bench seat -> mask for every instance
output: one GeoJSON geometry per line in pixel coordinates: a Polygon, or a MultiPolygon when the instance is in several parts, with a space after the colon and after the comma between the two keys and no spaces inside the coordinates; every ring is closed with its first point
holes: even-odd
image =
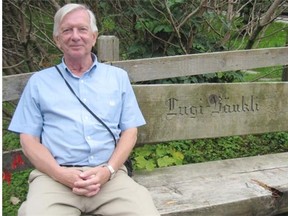
{"type": "Polygon", "coordinates": [[[168,216],[184,216],[188,215],[199,216],[212,216],[263,215],[274,215],[288,211],[288,153],[279,153],[261,156],[233,159],[201,163],[176,166],[165,168],[158,168],[152,171],[138,171],[133,178],[138,182],[148,188],[152,195],[156,205],[162,215],[168,216]],[[280,192],[279,196],[276,194],[272,195],[269,187],[280,192]],[[266,184],[261,186],[261,183],[266,184]]]}

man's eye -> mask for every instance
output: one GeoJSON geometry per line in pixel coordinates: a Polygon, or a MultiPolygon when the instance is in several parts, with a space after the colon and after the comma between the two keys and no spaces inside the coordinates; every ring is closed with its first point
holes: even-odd
{"type": "Polygon", "coordinates": [[[83,27],[84,28],[80,28],[80,32],[81,31],[83,32],[88,31],[88,29],[83,27]]]}
{"type": "Polygon", "coordinates": [[[63,31],[63,33],[67,33],[71,31],[71,29],[63,29],[62,33],[63,31]]]}

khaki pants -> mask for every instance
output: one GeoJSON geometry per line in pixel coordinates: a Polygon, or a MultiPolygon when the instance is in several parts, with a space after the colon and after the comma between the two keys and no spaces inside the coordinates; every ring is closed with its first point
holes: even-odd
{"type": "MultiPolygon", "coordinates": [[[[98,194],[90,198],[74,194],[71,189],[55,181],[45,174],[37,170],[32,171],[29,178],[29,189],[26,201],[21,206],[18,212],[18,216],[78,216],[83,213],[107,216],[158,216],[160,215],[155,207],[149,192],[146,188],[140,185],[127,175],[126,168],[123,166],[116,174],[114,178],[101,187],[101,189],[98,194]]],[[[90,168],[85,167],[81,168],[70,168],[73,169],[85,170],[90,168]]]]}

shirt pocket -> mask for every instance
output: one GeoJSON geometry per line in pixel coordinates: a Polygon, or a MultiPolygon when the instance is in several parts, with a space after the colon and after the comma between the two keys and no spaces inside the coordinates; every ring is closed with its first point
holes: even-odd
{"type": "Polygon", "coordinates": [[[107,93],[108,92],[103,93],[103,92],[97,94],[94,99],[94,103],[92,105],[94,108],[96,116],[97,114],[102,120],[106,120],[105,119],[111,122],[112,122],[119,119],[121,114],[122,104],[122,99],[120,94],[116,92],[115,93],[111,92],[107,93]]]}

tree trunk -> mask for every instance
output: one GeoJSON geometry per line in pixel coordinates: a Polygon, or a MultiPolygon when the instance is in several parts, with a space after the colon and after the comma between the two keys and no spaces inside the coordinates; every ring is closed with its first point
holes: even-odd
{"type": "Polygon", "coordinates": [[[275,0],[270,6],[269,8],[259,20],[257,23],[257,25],[254,29],[251,36],[250,37],[246,46],[245,49],[252,49],[253,46],[259,34],[265,26],[272,22],[277,16],[275,16],[276,11],[279,6],[282,2],[282,0],[275,0]]]}

